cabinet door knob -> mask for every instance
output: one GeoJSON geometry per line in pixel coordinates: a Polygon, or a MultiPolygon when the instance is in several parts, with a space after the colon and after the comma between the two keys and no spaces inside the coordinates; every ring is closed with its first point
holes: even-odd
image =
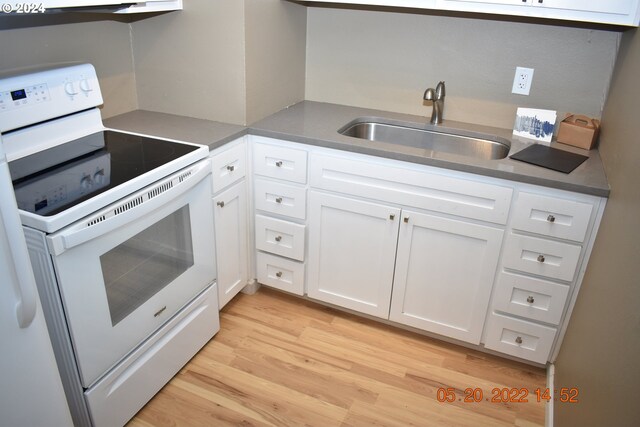
{"type": "Polygon", "coordinates": [[[543,3],[543,0],[538,0],[538,3],[541,4],[543,3]]]}
{"type": "Polygon", "coordinates": [[[217,204],[217,206],[221,207],[222,208],[223,208],[225,204],[224,201],[218,201],[217,204]]]}
{"type": "Polygon", "coordinates": [[[405,222],[403,223],[408,223],[409,221],[409,217],[404,217],[403,221],[405,222]]]}
{"type": "Polygon", "coordinates": [[[519,335],[515,340],[516,343],[518,344],[522,344],[523,341],[521,337],[519,335]]]}
{"type": "Polygon", "coordinates": [[[283,274],[281,271],[279,271],[276,273],[276,277],[281,278],[283,274]]]}
{"type": "Polygon", "coordinates": [[[535,297],[529,296],[528,295],[527,302],[531,304],[534,303],[535,299],[533,298],[535,297]]]}
{"type": "Polygon", "coordinates": [[[538,254],[537,260],[538,262],[543,263],[545,262],[545,258],[544,255],[540,254],[539,256],[538,254]]]}
{"type": "Polygon", "coordinates": [[[282,240],[282,236],[276,236],[275,239],[276,242],[280,242],[282,240]]]}
{"type": "Polygon", "coordinates": [[[280,161],[276,161],[275,163],[276,167],[282,167],[283,163],[283,162],[279,160],[280,161]]]}
{"type": "Polygon", "coordinates": [[[277,202],[275,203],[280,203],[278,204],[282,203],[283,199],[282,197],[276,197],[275,201],[277,202]]]}
{"type": "Polygon", "coordinates": [[[547,220],[548,222],[553,223],[555,222],[555,216],[553,215],[548,215],[547,220]]]}
{"type": "Polygon", "coordinates": [[[395,219],[395,215],[394,214],[390,214],[389,217],[390,220],[394,220],[395,219]]]}
{"type": "Polygon", "coordinates": [[[233,165],[227,165],[226,168],[228,171],[233,172],[235,168],[235,166],[233,165]]]}

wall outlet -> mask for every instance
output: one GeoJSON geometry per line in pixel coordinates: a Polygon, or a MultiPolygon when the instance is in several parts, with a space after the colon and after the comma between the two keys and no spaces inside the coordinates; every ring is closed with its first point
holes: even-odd
{"type": "Polygon", "coordinates": [[[529,95],[534,69],[521,67],[516,67],[515,77],[513,82],[512,93],[517,94],[525,95],[529,95]]]}

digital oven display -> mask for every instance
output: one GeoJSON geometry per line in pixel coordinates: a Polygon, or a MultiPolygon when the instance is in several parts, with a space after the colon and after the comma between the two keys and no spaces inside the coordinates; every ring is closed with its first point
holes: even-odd
{"type": "Polygon", "coordinates": [[[11,97],[13,101],[24,99],[27,97],[26,91],[23,89],[18,89],[20,90],[11,91],[11,97]]]}

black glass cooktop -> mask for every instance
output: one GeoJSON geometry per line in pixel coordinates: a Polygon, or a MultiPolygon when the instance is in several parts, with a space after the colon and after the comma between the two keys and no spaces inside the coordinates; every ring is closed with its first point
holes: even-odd
{"type": "Polygon", "coordinates": [[[84,201],[133,179],[197,149],[196,146],[111,131],[104,131],[87,136],[35,154],[10,162],[9,166],[19,208],[43,216],[52,216],[84,201]]]}

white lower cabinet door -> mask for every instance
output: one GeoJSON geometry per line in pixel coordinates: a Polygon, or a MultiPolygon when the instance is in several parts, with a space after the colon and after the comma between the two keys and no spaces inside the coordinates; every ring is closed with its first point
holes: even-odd
{"type": "Polygon", "coordinates": [[[247,283],[248,261],[247,224],[247,198],[245,181],[241,181],[220,194],[213,198],[217,265],[218,276],[217,280],[219,295],[219,306],[221,310],[247,283]]]}
{"type": "Polygon", "coordinates": [[[479,344],[498,262],[503,231],[492,227],[403,210],[399,234],[397,258],[390,315],[391,320],[417,328],[475,344],[479,344]]]}
{"type": "Polygon", "coordinates": [[[311,191],[310,195],[309,208],[309,230],[308,293],[309,297],[382,318],[388,318],[396,248],[397,235],[400,216],[400,209],[377,203],[363,201],[311,191]]]}

